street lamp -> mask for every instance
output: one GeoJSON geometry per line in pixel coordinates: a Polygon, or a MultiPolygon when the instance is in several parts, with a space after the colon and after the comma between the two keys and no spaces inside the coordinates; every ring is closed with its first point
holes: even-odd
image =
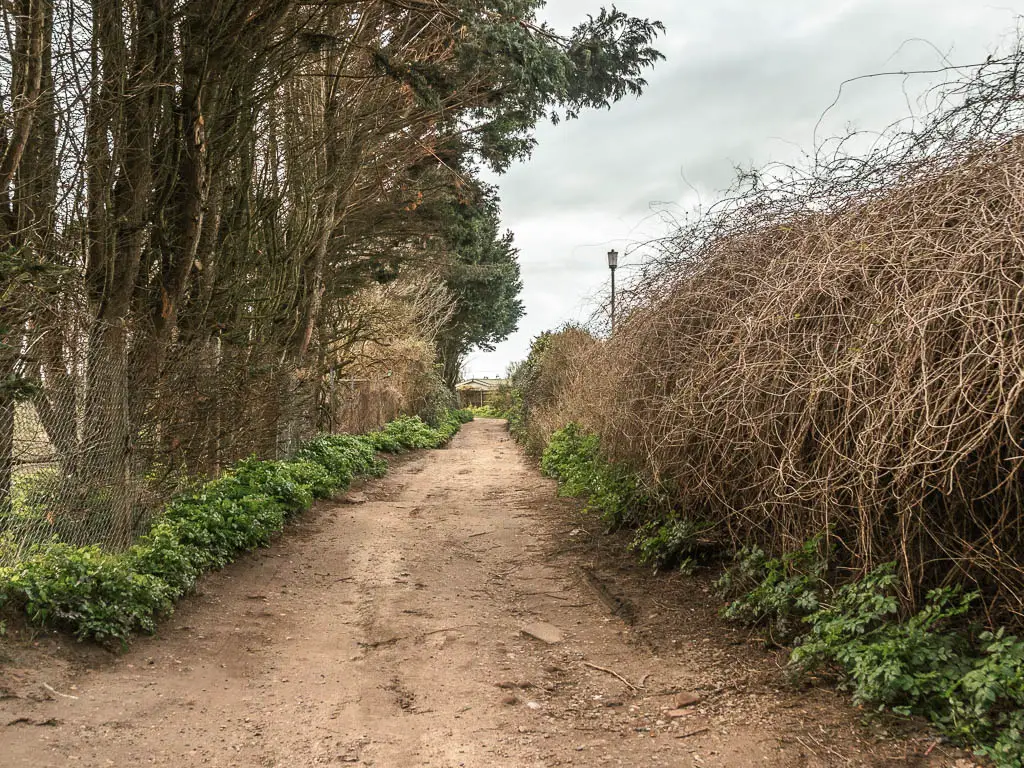
{"type": "Polygon", "coordinates": [[[611,274],[611,329],[613,334],[615,327],[615,271],[618,265],[618,260],[619,254],[614,248],[607,253],[608,264],[611,274]]]}

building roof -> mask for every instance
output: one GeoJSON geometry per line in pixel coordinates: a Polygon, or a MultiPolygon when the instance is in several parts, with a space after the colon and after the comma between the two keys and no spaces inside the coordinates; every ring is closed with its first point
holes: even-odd
{"type": "Polygon", "coordinates": [[[507,384],[507,379],[502,379],[474,378],[461,382],[455,386],[457,391],[467,391],[490,392],[496,391],[501,387],[507,384]]]}

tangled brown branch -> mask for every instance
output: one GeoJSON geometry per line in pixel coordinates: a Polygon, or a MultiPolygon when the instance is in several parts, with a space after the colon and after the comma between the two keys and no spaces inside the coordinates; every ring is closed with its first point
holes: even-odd
{"type": "Polygon", "coordinates": [[[911,130],[894,130],[868,154],[845,153],[846,139],[819,153],[808,170],[780,169],[747,177],[730,198],[668,239],[626,292],[624,320],[609,341],[580,348],[579,379],[560,390],[561,408],[581,417],[614,456],[631,463],[674,497],[679,509],[716,520],[736,542],[755,540],[783,549],[827,530],[839,546],[841,566],[856,572],[896,559],[912,592],[952,580],[978,587],[1002,610],[1024,614],[1024,528],[1022,524],[1024,435],[1024,49],[987,63],[965,81],[940,88],[934,113],[911,130]]]}

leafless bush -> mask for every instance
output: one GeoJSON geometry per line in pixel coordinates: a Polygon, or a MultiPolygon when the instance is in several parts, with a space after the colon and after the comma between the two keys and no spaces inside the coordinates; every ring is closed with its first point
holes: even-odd
{"type": "Polygon", "coordinates": [[[672,492],[679,509],[718,521],[736,542],[755,540],[783,549],[827,530],[840,548],[837,563],[855,573],[897,558],[912,590],[954,581],[977,585],[1003,610],[1024,613],[1024,527],[1021,516],[1024,415],[1024,147],[1023,50],[1019,50],[932,94],[938,105],[934,114],[911,130],[894,130],[867,155],[844,155],[842,141],[821,152],[808,170],[780,169],[748,177],[727,201],[671,237],[626,293],[624,318],[614,335],[584,357],[585,375],[561,408],[575,409],[613,455],[643,468],[645,475],[672,492]]]}
{"type": "Polygon", "coordinates": [[[523,420],[518,437],[530,453],[540,455],[553,432],[580,415],[584,393],[592,390],[587,378],[595,372],[590,366],[590,356],[599,342],[585,329],[570,325],[556,332],[547,334],[535,341],[532,359],[525,362],[512,372],[512,385],[523,397],[522,409],[523,420]]]}

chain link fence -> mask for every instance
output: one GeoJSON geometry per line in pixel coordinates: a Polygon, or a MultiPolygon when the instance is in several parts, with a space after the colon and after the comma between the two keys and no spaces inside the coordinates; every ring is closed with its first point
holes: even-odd
{"type": "Polygon", "coordinates": [[[56,540],[75,545],[98,544],[111,549],[124,548],[140,535],[170,497],[202,479],[215,476],[237,460],[253,454],[266,459],[286,457],[318,431],[365,433],[398,416],[411,403],[402,388],[411,382],[396,375],[344,377],[330,370],[316,373],[299,368],[253,346],[236,346],[216,337],[204,343],[171,345],[157,366],[137,358],[153,351],[133,348],[128,337],[114,333],[117,350],[101,349],[112,340],[99,333],[79,344],[51,343],[44,337],[24,339],[18,358],[19,373],[34,384],[23,396],[0,402],[0,567],[17,561],[34,544],[56,540]]]}

